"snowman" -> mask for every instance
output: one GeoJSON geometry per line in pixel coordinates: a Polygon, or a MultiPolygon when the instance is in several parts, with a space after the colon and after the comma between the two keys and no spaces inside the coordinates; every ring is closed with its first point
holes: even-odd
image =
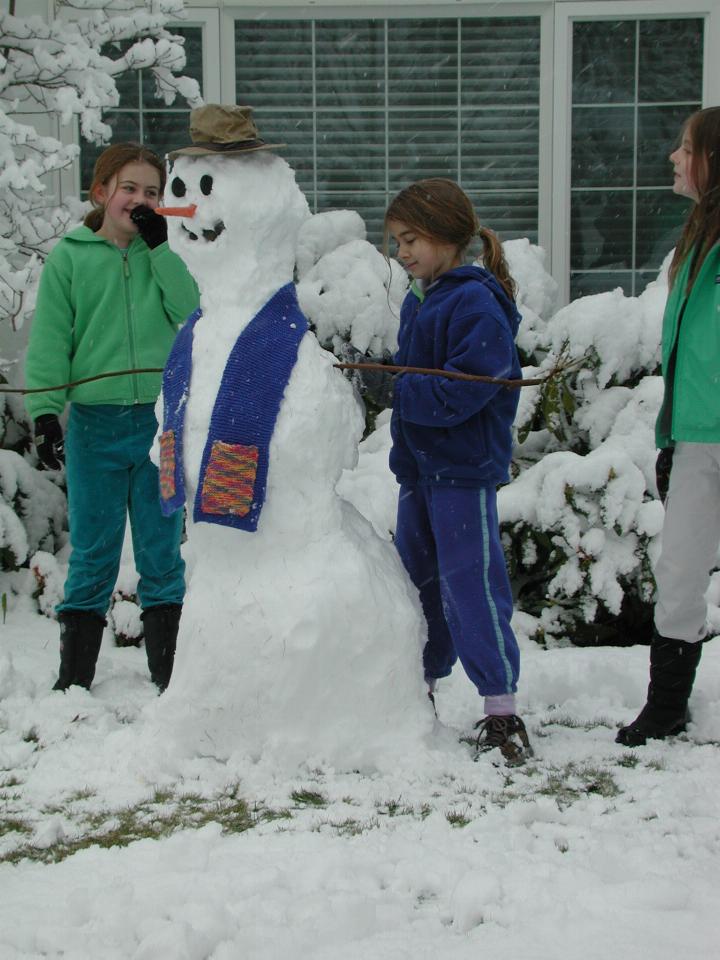
{"type": "Polygon", "coordinates": [[[167,365],[158,413],[162,503],[167,513],[187,505],[190,579],[181,620],[173,677],[167,693],[157,702],[157,714],[186,751],[224,758],[240,755],[255,761],[324,764],[346,769],[387,768],[425,743],[434,723],[422,676],[423,619],[419,603],[394,550],[335,489],[343,469],[354,466],[364,423],[360,406],[348,381],[334,367],[334,357],[319,345],[297,303],[293,281],[297,236],[311,213],[289,165],[260,138],[248,107],[208,105],[191,113],[192,145],[174,152],[165,198],[171,248],[182,257],[199,286],[201,308],[181,330],[167,365]]]}

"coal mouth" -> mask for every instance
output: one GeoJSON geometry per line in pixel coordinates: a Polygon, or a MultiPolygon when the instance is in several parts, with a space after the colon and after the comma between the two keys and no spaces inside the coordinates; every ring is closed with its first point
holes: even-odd
{"type": "MultiPolygon", "coordinates": [[[[225,226],[222,221],[218,221],[212,229],[203,229],[201,232],[202,238],[208,242],[213,242],[225,231],[225,226]]],[[[200,235],[188,229],[183,222],[180,227],[187,233],[190,240],[197,241],[200,237],[200,235]]]]}

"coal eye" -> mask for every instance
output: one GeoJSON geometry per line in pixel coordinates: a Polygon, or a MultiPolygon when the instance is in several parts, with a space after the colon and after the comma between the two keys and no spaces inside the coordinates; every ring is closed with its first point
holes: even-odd
{"type": "Polygon", "coordinates": [[[176,197],[181,197],[185,196],[186,192],[186,186],[183,180],[179,177],[175,177],[172,181],[171,186],[171,190],[172,194],[176,197]]]}
{"type": "Polygon", "coordinates": [[[207,196],[211,193],[213,184],[213,176],[205,174],[201,177],[200,182],[200,188],[202,193],[207,196]]]}

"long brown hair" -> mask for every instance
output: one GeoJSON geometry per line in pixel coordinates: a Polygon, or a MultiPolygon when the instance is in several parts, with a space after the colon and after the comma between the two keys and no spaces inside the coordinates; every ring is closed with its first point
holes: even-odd
{"type": "Polygon", "coordinates": [[[460,254],[464,255],[477,235],[483,242],[483,264],[496,278],[511,299],[515,298],[515,284],[510,274],[500,241],[493,231],[481,225],[470,200],[456,182],[442,178],[429,178],[415,182],[397,194],[388,207],[384,218],[384,251],[387,258],[389,249],[389,221],[398,221],[405,224],[418,234],[431,241],[456,246],[460,254]]]}
{"type": "Polygon", "coordinates": [[[684,126],[683,133],[689,137],[692,147],[690,166],[690,175],[700,199],[693,206],[675,251],[669,270],[670,285],[674,283],[680,266],[694,249],[694,258],[688,282],[688,291],[693,284],[708,252],[720,238],[720,107],[711,107],[693,113],[684,126]]]}
{"type": "Polygon", "coordinates": [[[138,143],[132,142],[125,142],[112,145],[102,152],[95,162],[92,183],[89,192],[89,199],[94,208],[86,216],[83,224],[96,232],[102,226],[104,215],[104,205],[97,200],[95,194],[98,187],[107,185],[113,177],[126,165],[130,163],[147,163],[156,169],[160,176],[160,193],[162,194],[166,180],[165,166],[159,156],[149,149],[138,143]]]}

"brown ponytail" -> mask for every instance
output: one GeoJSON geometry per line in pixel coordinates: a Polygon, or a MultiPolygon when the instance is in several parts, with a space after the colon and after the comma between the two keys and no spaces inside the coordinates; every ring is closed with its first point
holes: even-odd
{"type": "Polygon", "coordinates": [[[508,265],[499,239],[495,233],[488,228],[480,226],[478,232],[483,244],[482,262],[486,269],[494,275],[508,296],[514,300],[516,295],[516,284],[510,274],[508,265]]]}
{"type": "Polygon", "coordinates": [[[128,142],[112,145],[102,152],[96,161],[93,173],[93,178],[88,197],[94,208],[84,218],[83,224],[95,232],[102,226],[104,215],[104,206],[97,200],[95,195],[97,190],[100,186],[106,186],[115,175],[125,166],[130,163],[147,163],[158,171],[160,178],[160,193],[162,194],[166,180],[166,171],[163,163],[159,156],[149,149],[138,143],[128,142]]]}
{"type": "Polygon", "coordinates": [[[460,255],[464,255],[477,235],[483,241],[483,264],[493,274],[511,299],[515,298],[515,284],[511,277],[499,239],[491,230],[481,226],[470,200],[457,183],[445,178],[428,178],[412,184],[397,194],[388,207],[384,218],[384,253],[388,258],[389,244],[389,221],[398,221],[404,223],[419,235],[438,243],[456,246],[460,255]]]}

